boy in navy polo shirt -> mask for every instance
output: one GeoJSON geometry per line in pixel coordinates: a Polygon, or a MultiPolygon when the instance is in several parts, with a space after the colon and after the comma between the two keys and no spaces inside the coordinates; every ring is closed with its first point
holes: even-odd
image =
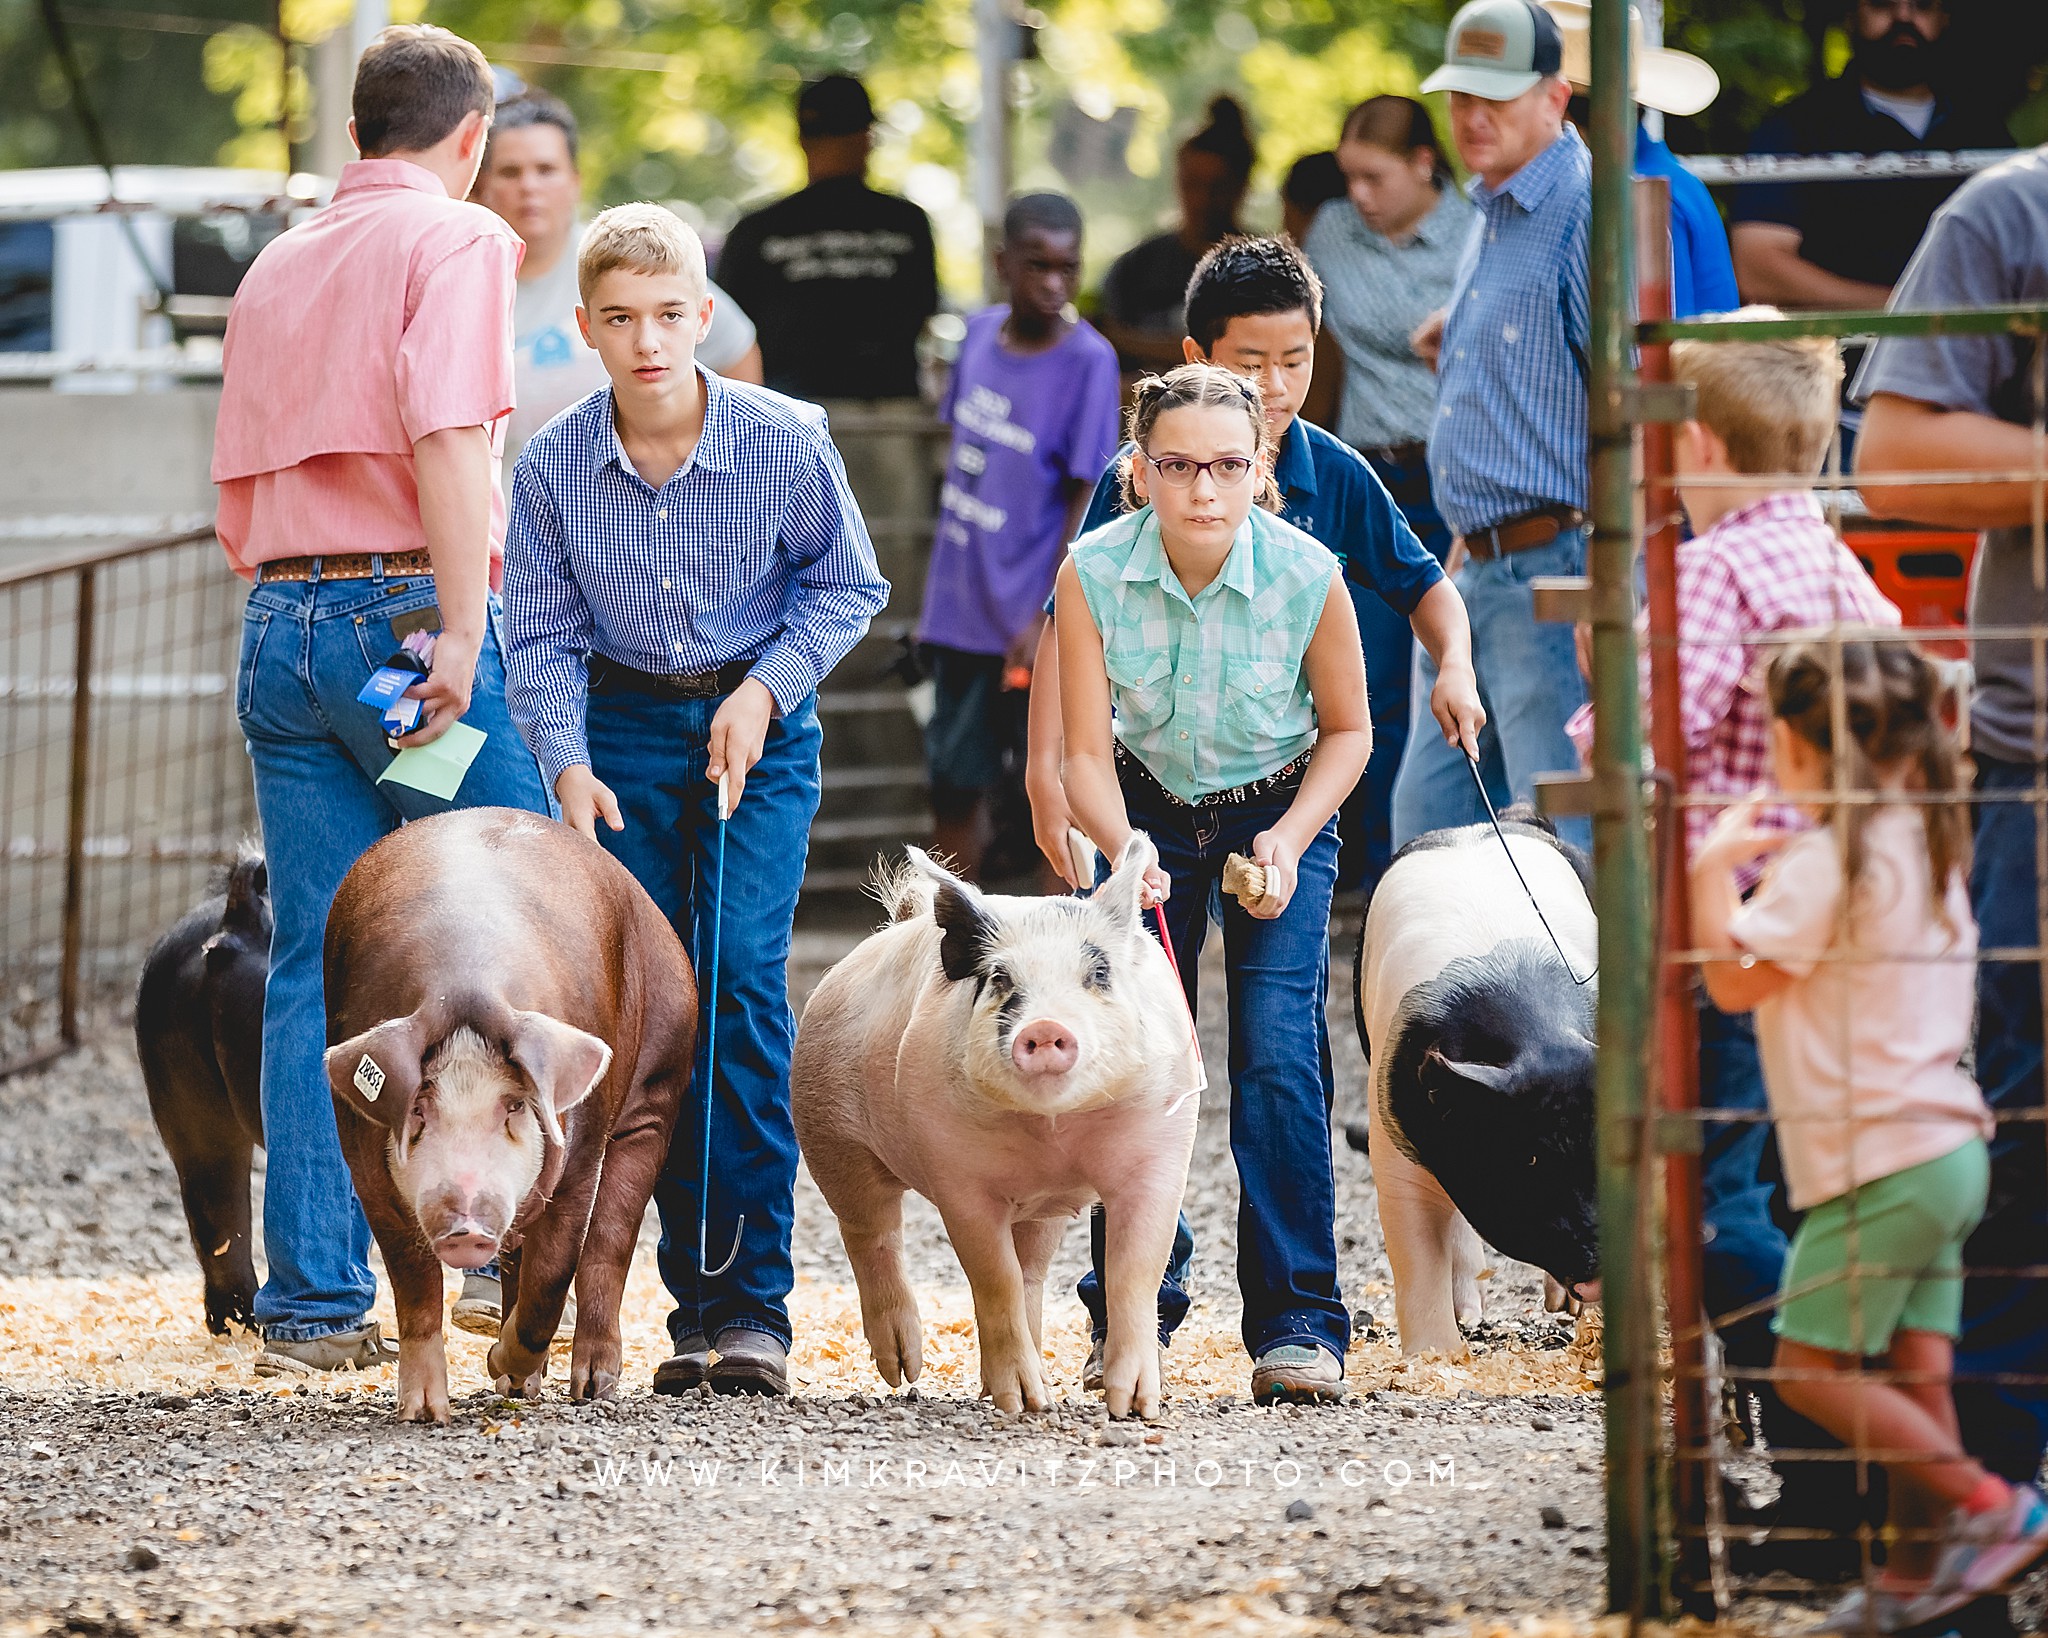
{"type": "MultiPolygon", "coordinates": [[[[1375,886],[1390,857],[1390,798],[1408,732],[1412,641],[1419,641],[1437,666],[1430,710],[1446,741],[1474,748],[1486,720],[1470,658],[1470,633],[1463,602],[1434,557],[1422,546],[1370,465],[1355,449],[1297,415],[1310,387],[1322,299],[1321,283],[1300,250],[1283,238],[1230,238],[1204,255],[1188,285],[1186,359],[1220,364],[1258,380],[1278,450],[1275,473],[1283,517],[1338,555],[1361,623],[1374,741],[1368,768],[1339,822],[1345,846],[1339,884],[1375,886]]],[[[1049,627],[1041,643],[1032,685],[1027,784],[1039,848],[1061,877],[1073,883],[1074,867],[1065,841],[1072,817],[1059,779],[1062,750],[1055,646],[1049,627]]],[[[1090,1314],[1095,1339],[1083,1385],[1099,1387],[1106,1316],[1100,1290],[1103,1243],[1100,1208],[1091,1217],[1092,1267],[1077,1289],[1090,1314]]],[[[1194,1249],[1183,1215],[1159,1295],[1162,1344],[1187,1312],[1185,1281],[1194,1249]]],[[[1133,450],[1126,444],[1099,482],[1080,535],[1099,527],[1120,511],[1121,470],[1133,450]]],[[[1326,1106],[1333,1095],[1326,1044],[1323,1056],[1326,1106]]]]}
{"type": "Polygon", "coordinates": [[[571,824],[618,856],[676,927],[703,974],[699,1053],[717,1028],[717,1084],[696,1077],[654,1194],[662,1225],[658,1268],[677,1306],[668,1321],[676,1353],[655,1372],[654,1390],[785,1393],[796,1147],[787,1085],[794,1027],[785,980],[793,917],[820,787],[817,685],[863,634],[888,593],[821,409],[702,370],[693,354],[711,319],[703,252],[694,232],[659,205],[608,209],[591,224],[579,255],[579,324],[612,380],[531,439],[517,463],[505,579],[510,707],[571,824]],[[717,1006],[706,971],[723,787],[730,794],[717,1006]],[[698,1197],[707,1121],[718,1158],[707,1203],[698,1197]],[[700,1262],[700,1211],[710,1223],[700,1262]]]}

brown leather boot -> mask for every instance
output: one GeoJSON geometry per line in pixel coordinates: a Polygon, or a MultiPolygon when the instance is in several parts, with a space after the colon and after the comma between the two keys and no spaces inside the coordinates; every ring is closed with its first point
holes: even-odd
{"type": "Polygon", "coordinates": [[[778,1339],[758,1330],[736,1326],[724,1328],[715,1339],[716,1358],[708,1374],[714,1392],[724,1394],[750,1393],[784,1397],[788,1394],[787,1349],[778,1339]]]}
{"type": "Polygon", "coordinates": [[[672,1356],[657,1366],[653,1377],[652,1390],[657,1394],[674,1395],[692,1391],[707,1379],[710,1371],[711,1346],[702,1333],[691,1333],[682,1339],[672,1356]]]}

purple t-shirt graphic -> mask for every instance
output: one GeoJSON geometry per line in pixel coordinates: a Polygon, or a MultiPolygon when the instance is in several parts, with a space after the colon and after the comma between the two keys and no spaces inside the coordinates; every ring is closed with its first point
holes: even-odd
{"type": "Polygon", "coordinates": [[[919,626],[920,640],[971,652],[1001,655],[1043,606],[1061,561],[1068,480],[1094,485],[1119,444],[1120,385],[1114,349],[1084,321],[1048,351],[1025,355],[1004,348],[999,335],[1009,309],[999,305],[972,316],[939,414],[954,429],[919,626]]]}

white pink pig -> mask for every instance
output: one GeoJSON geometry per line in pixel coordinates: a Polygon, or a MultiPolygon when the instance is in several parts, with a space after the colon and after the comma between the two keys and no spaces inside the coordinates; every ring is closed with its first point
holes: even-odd
{"type": "Polygon", "coordinates": [[[935,1204],[973,1292],[985,1395],[1006,1411],[1047,1408],[1041,1305],[1047,1269],[1068,1221],[1099,1198],[1106,1208],[1106,1396],[1111,1415],[1156,1416],[1162,1395],[1156,1332],[1157,1296],[1185,1184],[1197,1112],[1197,1066],[1186,1005],[1166,954],[1140,921],[1140,878],[1156,851],[1137,834],[1091,900],[982,895],[912,848],[909,865],[878,884],[893,918],[824,977],[804,1012],[792,1068],[792,1110],[806,1162],[837,1217],[859,1287],[865,1329],[879,1369],[892,1387],[921,1374],[921,1323],[902,1255],[902,1195],[912,1189],[935,1204]]]}

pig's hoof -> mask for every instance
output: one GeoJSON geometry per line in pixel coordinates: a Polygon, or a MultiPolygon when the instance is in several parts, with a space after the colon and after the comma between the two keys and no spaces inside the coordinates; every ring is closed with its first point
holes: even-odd
{"type": "Polygon", "coordinates": [[[616,1365],[609,1366],[582,1364],[572,1361],[568,1389],[571,1402],[592,1402],[613,1397],[619,1381],[619,1370],[616,1365]]]}
{"type": "Polygon", "coordinates": [[[894,1388],[905,1382],[915,1382],[922,1373],[921,1325],[915,1309],[907,1307],[894,1313],[879,1315],[870,1330],[870,1340],[877,1368],[890,1387],[894,1388]]]}
{"type": "Polygon", "coordinates": [[[983,1397],[990,1398],[997,1410],[1012,1415],[1027,1411],[1042,1412],[1050,1409],[1050,1401],[1040,1376],[1027,1360],[1016,1362],[984,1359],[983,1397]]]}
{"type": "Polygon", "coordinates": [[[502,1396],[508,1398],[538,1398],[544,1390],[546,1374],[543,1368],[523,1377],[500,1375],[494,1378],[494,1388],[502,1396]]]}
{"type": "Polygon", "coordinates": [[[534,1397],[541,1392],[547,1374],[548,1356],[545,1350],[534,1356],[520,1357],[520,1352],[509,1347],[501,1334],[500,1340],[494,1343],[487,1356],[486,1367],[498,1391],[510,1397],[534,1397]]]}
{"type": "Polygon", "coordinates": [[[420,1392],[403,1395],[396,1418],[402,1423],[431,1423],[437,1425],[447,1425],[450,1420],[449,1404],[445,1396],[420,1392]]]}
{"type": "Polygon", "coordinates": [[[1156,1420],[1161,1413],[1163,1393],[1158,1355],[1155,1348],[1135,1359],[1112,1359],[1106,1362],[1104,1377],[1105,1400],[1111,1419],[1120,1420],[1133,1416],[1147,1421],[1156,1420]]]}

